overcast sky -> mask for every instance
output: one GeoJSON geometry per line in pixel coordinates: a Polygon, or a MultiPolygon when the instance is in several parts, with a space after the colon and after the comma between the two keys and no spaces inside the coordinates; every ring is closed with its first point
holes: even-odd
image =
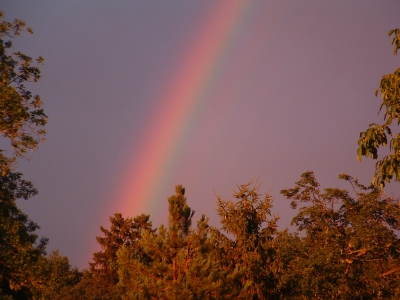
{"type": "MultiPolygon", "coordinates": [[[[360,131],[366,130],[370,122],[382,122],[383,115],[377,116],[380,100],[373,95],[383,75],[394,71],[399,65],[399,57],[394,56],[387,31],[400,26],[400,6],[398,1],[154,1],[73,1],[36,1],[4,0],[0,6],[7,21],[19,17],[35,30],[33,35],[24,34],[14,40],[14,48],[34,57],[43,56],[45,60],[40,83],[29,86],[33,92],[41,95],[48,120],[46,141],[29,161],[20,161],[19,170],[39,189],[39,195],[18,205],[41,227],[40,234],[50,238],[49,251],[56,249],[69,257],[72,265],[85,268],[97,247],[95,237],[100,234],[99,225],[109,227],[108,217],[120,211],[126,217],[148,212],[156,226],[167,221],[167,198],[174,193],[174,185],[181,184],[185,187],[189,205],[196,211],[195,219],[206,213],[214,225],[218,224],[215,207],[216,194],[228,199],[235,186],[257,177],[263,184],[261,192],[271,192],[275,197],[274,213],[279,213],[281,229],[289,225],[293,213],[278,191],[293,186],[303,172],[313,170],[323,187],[351,188],[336,179],[341,172],[358,177],[367,185],[371,180],[375,162],[365,159],[359,164],[356,159],[357,142],[360,131]]],[[[389,186],[388,193],[399,193],[399,182],[389,186]]]]}

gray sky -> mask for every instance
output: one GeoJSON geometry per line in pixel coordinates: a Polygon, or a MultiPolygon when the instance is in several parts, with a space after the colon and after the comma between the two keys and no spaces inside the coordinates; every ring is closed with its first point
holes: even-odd
{"type": "MultiPolygon", "coordinates": [[[[274,212],[281,216],[281,228],[288,226],[292,213],[287,201],[278,195],[281,189],[293,186],[303,172],[313,170],[324,187],[351,188],[336,179],[341,172],[358,177],[367,184],[372,177],[374,162],[365,159],[359,164],[356,159],[357,142],[360,131],[366,130],[370,122],[382,122],[383,116],[377,116],[380,100],[374,96],[382,75],[392,72],[399,66],[399,58],[394,55],[387,32],[399,26],[400,6],[397,1],[116,1],[35,1],[5,0],[0,7],[8,21],[19,17],[34,29],[34,35],[25,34],[14,40],[14,48],[34,57],[45,57],[41,82],[31,86],[32,91],[41,95],[49,120],[46,141],[30,160],[20,162],[19,169],[39,189],[39,195],[19,205],[41,227],[40,234],[50,238],[49,251],[56,249],[69,257],[72,264],[82,268],[86,267],[93,251],[98,251],[94,237],[100,234],[99,225],[108,227],[110,215],[120,211],[127,217],[149,212],[156,226],[167,220],[167,198],[173,193],[175,184],[185,185],[189,205],[196,211],[197,218],[204,213],[210,217],[212,224],[217,224],[214,192],[228,199],[234,186],[256,178],[263,182],[262,191],[276,196],[274,212]],[[183,92],[192,85],[192,93],[183,92]]],[[[388,192],[399,192],[399,183],[388,186],[388,192]]]]}

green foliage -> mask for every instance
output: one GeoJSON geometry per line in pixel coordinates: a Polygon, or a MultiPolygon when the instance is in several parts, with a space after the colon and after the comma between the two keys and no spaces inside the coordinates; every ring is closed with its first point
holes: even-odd
{"type": "Polygon", "coordinates": [[[161,225],[157,232],[147,230],[143,232],[138,244],[143,249],[145,256],[139,255],[129,247],[125,246],[118,251],[119,275],[120,281],[119,285],[123,291],[123,299],[232,299],[240,294],[239,282],[240,274],[238,270],[228,271],[217,258],[219,253],[215,251],[216,236],[209,226],[207,220],[204,216],[198,221],[196,230],[191,228],[192,219],[194,212],[188,207],[182,186],[176,186],[176,194],[168,198],[169,206],[169,219],[168,228],[161,225]]]}
{"type": "MultiPolygon", "coordinates": [[[[34,150],[43,139],[45,132],[43,127],[47,122],[47,117],[41,107],[42,103],[39,95],[33,95],[31,91],[27,90],[26,83],[33,82],[37,82],[40,78],[40,69],[37,67],[44,62],[42,57],[37,58],[35,64],[32,58],[18,51],[11,52],[13,48],[11,39],[19,35],[25,29],[32,34],[32,29],[26,27],[25,22],[17,19],[12,22],[8,22],[4,21],[0,22],[0,130],[5,137],[9,138],[17,156],[23,156],[27,150],[34,150]]],[[[3,19],[3,14],[0,10],[0,20],[3,19]]]]}
{"type": "Polygon", "coordinates": [[[400,228],[400,201],[386,197],[378,187],[365,187],[348,175],[341,175],[340,178],[350,182],[356,194],[355,198],[351,197],[347,191],[334,188],[328,188],[321,191],[313,173],[308,171],[302,175],[301,179],[294,188],[280,191],[284,196],[292,201],[292,208],[302,205],[297,216],[291,222],[301,231],[305,231],[305,236],[300,239],[300,245],[294,253],[293,259],[286,275],[292,278],[297,284],[294,288],[295,298],[314,299],[393,299],[399,297],[400,261],[400,241],[396,233],[400,228]]]}
{"type": "MultiPolygon", "coordinates": [[[[36,232],[39,227],[17,208],[16,201],[34,196],[37,192],[31,183],[22,179],[22,174],[13,171],[16,158],[36,148],[45,135],[43,127],[47,121],[40,98],[26,89],[26,83],[39,81],[40,73],[38,66],[44,60],[39,57],[34,66],[31,58],[19,52],[8,53],[12,48],[12,42],[4,39],[17,37],[24,29],[32,33],[21,20],[10,22],[0,21],[0,131],[10,140],[15,156],[7,157],[0,149],[0,299],[42,299],[69,300],[76,299],[101,300],[160,299],[400,299],[400,240],[397,234],[400,229],[400,200],[387,197],[380,186],[392,179],[400,180],[400,133],[393,137],[391,127],[394,120],[400,126],[400,69],[383,77],[380,86],[383,101],[380,110],[385,106],[384,125],[371,124],[367,131],[360,134],[358,160],[363,156],[378,159],[378,147],[389,144],[392,153],[377,162],[374,185],[366,187],[350,176],[343,174],[338,177],[349,182],[353,189],[352,193],[336,188],[321,189],[312,171],[304,173],[293,188],[282,190],[281,194],[291,201],[291,207],[299,212],[291,221],[298,231],[291,233],[287,230],[277,230],[278,217],[271,214],[273,200],[271,195],[259,193],[260,183],[252,181],[237,187],[232,200],[217,199],[217,210],[222,228],[211,227],[204,215],[192,226],[194,211],[188,206],[183,186],[176,186],[174,195],[168,198],[168,224],[153,230],[149,215],[140,215],[134,218],[124,218],[118,213],[110,218],[110,229],[100,227],[103,236],[96,237],[102,249],[94,254],[88,270],[81,272],[71,266],[67,258],[56,251],[45,257],[46,238],[39,239],[36,232]]],[[[400,47],[400,29],[388,32],[394,35],[395,55],[400,47]]]]}
{"type": "Polygon", "coordinates": [[[22,174],[11,172],[9,169],[4,175],[0,177],[0,290],[0,295],[10,295],[14,297],[23,297],[23,295],[29,295],[29,290],[33,288],[39,288],[44,284],[36,272],[38,260],[45,254],[44,250],[47,243],[47,239],[38,240],[38,237],[35,232],[39,227],[36,223],[32,222],[16,205],[16,199],[26,199],[38,193],[31,183],[22,179],[22,174]]]}
{"type": "Polygon", "coordinates": [[[40,257],[34,269],[35,271],[35,276],[41,279],[41,285],[31,288],[30,292],[32,299],[49,300],[63,299],[65,295],[65,289],[76,284],[81,280],[82,274],[77,268],[72,268],[67,257],[60,255],[57,249],[47,257],[43,256],[40,257]]]}
{"type": "Polygon", "coordinates": [[[105,237],[97,237],[97,242],[101,245],[102,250],[93,254],[94,263],[90,263],[90,271],[100,277],[104,278],[105,282],[109,282],[114,285],[118,282],[117,267],[117,251],[124,245],[135,249],[135,252],[139,253],[142,251],[138,246],[138,240],[140,239],[142,230],[152,230],[152,224],[149,220],[149,215],[145,215],[143,214],[134,218],[130,218],[124,219],[120,213],[116,213],[113,217],[110,217],[111,226],[109,231],[102,226],[101,225],[101,230],[105,237]]]}
{"type": "Polygon", "coordinates": [[[29,82],[37,82],[40,77],[39,65],[44,61],[40,56],[35,62],[28,56],[18,51],[13,51],[13,45],[11,39],[19,35],[25,30],[32,34],[32,29],[26,27],[25,22],[16,19],[12,22],[3,21],[3,12],[0,11],[0,130],[4,137],[9,138],[15,154],[10,157],[5,156],[5,151],[0,149],[0,299],[47,299],[37,294],[47,293],[49,285],[55,285],[54,277],[49,275],[48,268],[54,256],[50,257],[48,261],[45,255],[45,247],[48,239],[43,238],[39,240],[36,231],[40,226],[33,222],[17,206],[16,201],[20,199],[26,200],[38,193],[31,182],[22,179],[22,174],[14,171],[16,156],[23,156],[28,150],[35,150],[45,134],[43,127],[47,121],[47,117],[43,111],[40,97],[31,93],[25,85],[29,82]]]}
{"type": "Polygon", "coordinates": [[[234,201],[217,198],[217,210],[223,228],[219,229],[208,225],[208,219],[203,215],[197,222],[197,227],[192,227],[193,212],[188,205],[182,186],[177,186],[175,194],[168,199],[169,207],[168,226],[161,225],[158,230],[152,229],[148,216],[142,215],[132,219],[116,214],[111,219],[111,230],[101,228],[105,238],[97,238],[103,250],[94,254],[94,260],[89,271],[85,271],[81,281],[75,285],[64,285],[60,299],[262,299],[394,299],[400,298],[400,240],[396,234],[400,228],[400,201],[385,196],[378,186],[364,186],[350,176],[344,174],[339,177],[349,182],[356,196],[351,196],[348,191],[335,188],[320,189],[320,185],[312,172],[305,172],[294,188],[282,190],[281,194],[292,201],[291,208],[300,210],[291,223],[297,227],[297,232],[291,233],[286,229],[278,232],[277,225],[278,217],[271,216],[272,198],[269,194],[262,195],[259,191],[260,184],[252,182],[239,186],[233,194],[234,201]]]}
{"type": "Polygon", "coordinates": [[[81,281],[75,285],[67,286],[63,291],[64,293],[62,299],[76,299],[111,300],[121,299],[121,291],[117,288],[118,276],[117,252],[123,246],[129,247],[133,253],[141,257],[145,257],[142,249],[138,246],[138,241],[141,237],[142,230],[154,231],[148,215],[143,214],[134,218],[123,218],[120,212],[109,218],[111,225],[109,230],[101,226],[101,230],[104,237],[97,236],[97,240],[101,247],[101,251],[93,253],[93,262],[89,263],[90,269],[84,272],[81,281]]]}
{"type": "MultiPolygon", "coordinates": [[[[392,136],[392,131],[390,127],[393,121],[397,121],[397,125],[400,125],[400,69],[398,69],[392,74],[383,75],[379,88],[376,92],[376,97],[381,91],[382,101],[379,112],[385,107],[385,112],[384,117],[385,123],[380,125],[374,123],[370,124],[368,129],[364,132],[360,132],[360,137],[358,143],[357,159],[361,162],[361,157],[364,156],[376,159],[378,158],[378,150],[379,146],[386,146],[388,143],[388,136],[392,136]]],[[[400,134],[395,135],[397,136],[392,137],[389,144],[391,153],[380,160],[376,163],[376,168],[375,175],[373,179],[373,184],[377,184],[383,187],[386,183],[390,182],[393,178],[398,181],[400,180],[400,134]]],[[[395,55],[400,47],[400,30],[396,29],[389,32],[389,36],[393,34],[395,35],[391,43],[395,45],[394,51],[395,55]]]]}
{"type": "Polygon", "coordinates": [[[220,254],[219,256],[225,266],[231,271],[238,269],[243,271],[244,275],[241,279],[241,287],[244,299],[270,299],[279,298],[277,289],[278,285],[277,278],[276,259],[274,235],[277,233],[277,217],[269,218],[271,214],[270,210],[272,206],[272,197],[268,194],[262,196],[259,192],[260,184],[250,182],[243,185],[237,186],[238,190],[233,193],[234,201],[227,201],[218,197],[217,206],[217,210],[222,226],[222,230],[228,234],[219,233],[220,237],[219,250],[220,254]],[[233,235],[233,239],[229,239],[229,235],[233,235]]]}

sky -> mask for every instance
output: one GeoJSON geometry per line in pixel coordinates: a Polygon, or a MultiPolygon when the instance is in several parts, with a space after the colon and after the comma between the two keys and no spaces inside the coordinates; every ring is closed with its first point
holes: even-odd
{"type": "MultiPolygon", "coordinates": [[[[49,117],[46,140],[30,158],[19,162],[18,171],[35,184],[40,193],[30,200],[17,203],[41,227],[39,234],[50,239],[48,252],[57,249],[69,258],[72,265],[85,269],[94,252],[99,250],[95,237],[101,234],[100,226],[109,227],[109,217],[119,211],[127,218],[149,213],[155,227],[167,222],[168,197],[174,193],[174,185],[181,184],[185,187],[188,204],[196,211],[194,220],[206,213],[212,225],[219,226],[215,208],[216,195],[229,200],[236,185],[258,180],[263,183],[260,192],[274,195],[273,213],[280,216],[280,229],[286,229],[295,213],[278,191],[293,187],[303,172],[313,171],[323,187],[351,188],[336,177],[345,172],[368,184],[373,176],[375,162],[368,159],[356,162],[357,138],[373,122],[382,123],[383,116],[377,114],[381,100],[374,95],[383,75],[393,72],[400,64],[387,35],[389,30],[400,26],[400,6],[397,1],[260,1],[248,0],[160,1],[54,0],[50,1],[4,0],[0,5],[6,20],[21,19],[34,29],[34,35],[23,34],[13,40],[14,48],[32,57],[44,56],[41,81],[28,87],[43,99],[45,112],[49,117]]],[[[400,195],[400,184],[396,183],[387,186],[387,193],[400,195]]],[[[7,148],[7,140],[0,141],[1,148],[7,148]]]]}

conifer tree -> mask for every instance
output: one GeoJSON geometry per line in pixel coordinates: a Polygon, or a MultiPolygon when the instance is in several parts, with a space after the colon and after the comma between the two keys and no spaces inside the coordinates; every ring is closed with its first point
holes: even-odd
{"type": "Polygon", "coordinates": [[[110,217],[110,221],[111,225],[109,230],[102,226],[100,228],[104,236],[98,236],[97,241],[101,247],[101,251],[93,253],[93,262],[89,263],[89,270],[84,271],[82,279],[78,284],[65,289],[65,295],[63,299],[113,300],[116,299],[121,299],[121,293],[117,286],[119,280],[118,275],[117,252],[123,246],[127,246],[139,257],[145,260],[145,255],[139,245],[142,230],[147,230],[153,233],[152,224],[149,220],[149,215],[143,214],[133,218],[123,218],[121,213],[117,213],[110,217]]]}
{"type": "Polygon", "coordinates": [[[122,247],[118,254],[120,282],[119,284],[124,291],[124,299],[231,299],[240,295],[239,272],[232,270],[226,271],[222,267],[215,250],[217,236],[211,231],[206,217],[202,216],[198,222],[196,230],[191,228],[192,218],[194,213],[187,204],[184,195],[185,190],[180,186],[176,186],[176,194],[169,198],[169,219],[168,227],[161,225],[157,232],[146,231],[142,233],[142,237],[139,244],[143,248],[148,259],[144,260],[128,247],[122,247]]]}
{"type": "Polygon", "coordinates": [[[225,267],[232,272],[236,269],[243,271],[244,275],[241,280],[242,297],[246,299],[270,299],[279,298],[279,295],[276,268],[273,268],[276,259],[275,240],[274,238],[277,233],[277,217],[271,217],[272,198],[269,194],[263,195],[259,193],[260,184],[256,182],[250,182],[246,184],[238,186],[238,190],[233,193],[234,201],[227,201],[218,197],[217,206],[217,210],[222,226],[222,231],[227,234],[219,233],[220,241],[218,246],[219,258],[225,267]]]}
{"type": "Polygon", "coordinates": [[[93,262],[89,263],[91,272],[97,277],[103,279],[101,280],[104,284],[109,283],[115,286],[118,282],[117,265],[117,251],[124,245],[133,249],[140,256],[142,251],[139,247],[138,243],[140,239],[142,230],[148,230],[152,231],[152,224],[149,220],[150,216],[142,214],[134,218],[123,218],[120,213],[116,213],[113,217],[110,217],[111,226],[109,230],[101,226],[100,228],[105,237],[97,236],[97,242],[101,245],[102,250],[93,254],[93,262]]]}

